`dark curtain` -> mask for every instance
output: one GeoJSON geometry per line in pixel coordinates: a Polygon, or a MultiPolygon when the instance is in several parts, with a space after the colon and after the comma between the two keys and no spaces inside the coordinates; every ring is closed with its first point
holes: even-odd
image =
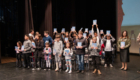
{"type": "Polygon", "coordinates": [[[25,22],[24,33],[27,34],[29,33],[31,29],[34,29],[33,20],[32,13],[32,9],[31,0],[25,0],[25,22]]]}

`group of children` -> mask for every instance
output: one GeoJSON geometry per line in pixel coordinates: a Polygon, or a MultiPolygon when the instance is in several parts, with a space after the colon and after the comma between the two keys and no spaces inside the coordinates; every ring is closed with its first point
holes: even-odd
{"type": "Polygon", "coordinates": [[[35,37],[34,36],[34,30],[31,30],[31,32],[29,35],[25,35],[25,40],[23,44],[23,47],[21,41],[17,42],[16,52],[17,54],[18,66],[21,67],[21,56],[23,52],[24,65],[25,69],[26,67],[30,68],[30,57],[31,55],[35,57],[33,59],[35,63],[35,67],[32,69],[35,70],[35,69],[40,70],[41,68],[41,66],[42,60],[46,62],[46,68],[43,70],[49,69],[49,70],[51,69],[52,57],[56,58],[55,59],[56,68],[55,71],[58,72],[62,65],[61,60],[62,56],[65,57],[66,63],[66,67],[67,67],[65,72],[72,73],[72,64],[71,60],[74,53],[75,55],[76,53],[76,57],[79,68],[77,72],[80,73],[84,73],[84,62],[85,48],[87,48],[91,58],[92,58],[94,68],[93,73],[99,72],[97,73],[100,74],[101,74],[100,67],[99,69],[100,61],[100,60],[102,53],[105,53],[105,66],[103,67],[107,67],[107,64],[109,64],[111,68],[112,66],[112,53],[113,43],[115,40],[113,36],[110,33],[105,35],[103,31],[101,32],[99,32],[98,25],[92,25],[92,29],[91,31],[85,30],[85,32],[83,33],[81,28],[78,32],[78,34],[75,29],[76,28],[71,28],[73,29],[69,32],[65,32],[63,29],[61,33],[58,33],[56,29],[54,30],[53,35],[53,39],[49,36],[49,32],[48,31],[44,31],[44,36],[46,36],[42,38],[40,34],[37,31],[35,37]],[[98,31],[94,31],[94,26],[96,26],[97,30],[98,31]],[[39,61],[39,66],[38,64],[39,61]],[[75,49],[75,53],[74,52],[75,49]]]}

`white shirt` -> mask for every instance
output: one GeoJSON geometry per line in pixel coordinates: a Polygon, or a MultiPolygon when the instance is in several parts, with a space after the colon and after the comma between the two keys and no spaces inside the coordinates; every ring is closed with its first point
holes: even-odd
{"type": "Polygon", "coordinates": [[[34,36],[34,34],[33,36],[30,32],[29,35],[30,36],[34,37],[32,38],[35,39],[34,36]]]}
{"type": "Polygon", "coordinates": [[[112,41],[108,40],[107,39],[105,47],[105,51],[112,51],[111,42],[112,41]]]}

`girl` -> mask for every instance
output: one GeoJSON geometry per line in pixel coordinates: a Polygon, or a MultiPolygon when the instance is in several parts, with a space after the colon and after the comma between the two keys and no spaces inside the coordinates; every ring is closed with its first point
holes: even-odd
{"type": "MultiPolygon", "coordinates": [[[[45,52],[44,56],[46,63],[46,67],[49,71],[50,70],[51,64],[51,54],[52,52],[50,46],[49,48],[49,43],[45,43],[46,48],[45,46],[44,50],[44,54],[45,52]]],[[[46,70],[45,68],[44,70],[46,70]]]]}
{"type": "Polygon", "coordinates": [[[63,44],[61,40],[60,39],[60,34],[57,34],[55,40],[53,48],[53,54],[55,57],[56,67],[55,71],[58,72],[59,70],[60,67],[61,69],[61,56],[63,49],[63,44]]]}
{"type": "Polygon", "coordinates": [[[37,66],[37,61],[39,61],[39,65],[38,70],[42,69],[41,68],[41,63],[42,55],[44,44],[44,43],[40,34],[35,36],[37,40],[35,40],[35,42],[36,46],[34,56],[35,54],[35,69],[37,66]]]}
{"type": "Polygon", "coordinates": [[[66,49],[65,47],[63,55],[65,56],[66,64],[67,69],[66,72],[70,73],[72,73],[72,69],[71,58],[73,54],[73,51],[71,47],[70,48],[70,43],[66,43],[66,49]],[[69,71],[70,72],[68,72],[68,71],[69,71]]]}
{"type": "Polygon", "coordinates": [[[93,74],[95,74],[98,70],[98,74],[101,74],[99,67],[100,61],[100,57],[99,53],[101,49],[100,43],[99,45],[97,42],[97,38],[95,37],[93,37],[92,41],[89,46],[90,54],[92,58],[94,66],[95,70],[94,68],[93,74]]]}
{"type": "Polygon", "coordinates": [[[128,36],[128,32],[127,31],[123,31],[122,34],[123,35],[119,38],[118,43],[117,43],[120,50],[120,59],[122,63],[121,71],[122,70],[127,71],[127,64],[129,61],[129,50],[131,43],[131,41],[129,37],[128,36]],[[126,44],[123,46],[121,46],[121,42],[124,42],[126,44]]]}
{"type": "Polygon", "coordinates": [[[17,65],[20,69],[22,64],[21,59],[22,51],[21,50],[22,44],[19,40],[17,43],[17,46],[15,50],[17,54],[16,53],[17,62],[18,60],[17,65]]]}

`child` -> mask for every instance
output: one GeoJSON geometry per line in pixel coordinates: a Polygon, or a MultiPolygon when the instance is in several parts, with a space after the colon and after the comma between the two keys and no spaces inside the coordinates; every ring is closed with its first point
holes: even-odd
{"type": "MultiPolygon", "coordinates": [[[[52,52],[50,46],[49,48],[49,43],[45,43],[46,48],[45,46],[44,50],[44,54],[45,52],[44,56],[46,63],[46,67],[49,71],[51,67],[51,54],[52,52]]],[[[45,68],[44,70],[46,70],[45,68]]]]}
{"type": "Polygon", "coordinates": [[[93,72],[94,75],[98,70],[98,74],[102,74],[101,73],[99,69],[100,59],[99,51],[100,53],[101,48],[100,44],[97,43],[97,38],[95,37],[93,37],[92,41],[89,46],[90,54],[92,58],[94,67],[95,68],[93,72]],[[93,45],[94,44],[96,45],[93,45]]]}
{"type": "Polygon", "coordinates": [[[76,51],[77,59],[79,66],[79,71],[78,69],[77,73],[81,73],[79,72],[84,73],[84,59],[85,49],[87,46],[87,42],[85,38],[83,38],[83,33],[84,32],[80,31],[78,33],[78,39],[76,39],[75,43],[76,51]],[[77,43],[81,43],[80,47],[79,45],[78,47],[77,43]]]}
{"type": "Polygon", "coordinates": [[[110,64],[110,67],[114,67],[112,65],[112,53],[113,43],[115,40],[115,39],[111,34],[109,35],[105,35],[103,40],[105,47],[105,66],[103,67],[107,67],[107,64],[110,64]]]}
{"type": "Polygon", "coordinates": [[[17,48],[15,50],[17,54],[16,53],[17,62],[18,64],[16,65],[20,68],[21,68],[22,62],[21,61],[21,57],[22,53],[21,50],[22,44],[19,40],[17,43],[17,48]]]}
{"type": "Polygon", "coordinates": [[[23,42],[24,50],[23,52],[24,56],[24,60],[25,68],[28,68],[26,67],[30,68],[30,58],[29,57],[31,53],[32,43],[29,39],[29,35],[25,35],[24,39],[25,38],[24,44],[23,42]]]}
{"type": "Polygon", "coordinates": [[[56,69],[55,70],[56,72],[60,70],[58,69],[61,68],[61,56],[63,48],[63,44],[61,40],[60,42],[60,34],[57,34],[55,40],[53,48],[53,55],[55,55],[56,69]]]}
{"type": "Polygon", "coordinates": [[[43,36],[44,45],[45,47],[45,43],[48,42],[50,43],[50,46],[52,46],[52,39],[50,35],[49,37],[49,32],[48,31],[44,31],[44,38],[43,36]]]}
{"type": "Polygon", "coordinates": [[[72,69],[71,58],[73,54],[73,51],[71,47],[70,48],[70,43],[66,43],[66,48],[64,49],[64,53],[63,54],[65,57],[67,69],[66,72],[70,73],[72,73],[72,69]],[[69,53],[65,52],[68,50],[69,53]],[[70,72],[68,72],[68,71],[69,71],[70,72]]]}

